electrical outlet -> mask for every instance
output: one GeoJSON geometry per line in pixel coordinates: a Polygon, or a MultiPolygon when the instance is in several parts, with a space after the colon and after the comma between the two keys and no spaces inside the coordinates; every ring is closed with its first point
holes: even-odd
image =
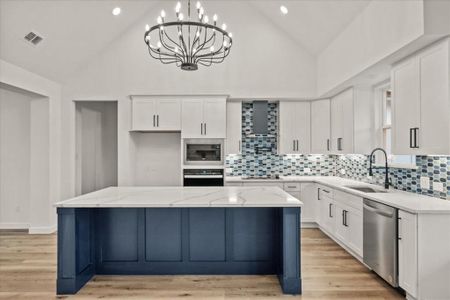
{"type": "Polygon", "coordinates": [[[443,192],[444,190],[443,183],[441,182],[433,182],[433,190],[439,192],[443,192]]]}
{"type": "Polygon", "coordinates": [[[420,185],[421,189],[429,190],[430,188],[430,178],[428,177],[420,177],[420,185]]]}
{"type": "Polygon", "coordinates": [[[311,169],[309,168],[304,168],[304,172],[307,173],[311,173],[311,169]]]}

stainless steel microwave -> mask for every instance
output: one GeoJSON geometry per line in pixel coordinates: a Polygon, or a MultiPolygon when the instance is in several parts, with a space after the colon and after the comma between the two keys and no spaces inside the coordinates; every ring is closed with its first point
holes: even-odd
{"type": "Polygon", "coordinates": [[[184,139],[184,165],[224,165],[224,144],[223,139],[184,139]]]}

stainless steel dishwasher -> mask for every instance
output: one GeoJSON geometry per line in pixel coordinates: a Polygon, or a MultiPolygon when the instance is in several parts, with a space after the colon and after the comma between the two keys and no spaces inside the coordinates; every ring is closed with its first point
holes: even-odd
{"type": "Polygon", "coordinates": [[[398,263],[397,230],[398,225],[397,221],[398,209],[367,199],[364,199],[363,222],[363,262],[381,277],[394,287],[398,287],[398,263]]]}

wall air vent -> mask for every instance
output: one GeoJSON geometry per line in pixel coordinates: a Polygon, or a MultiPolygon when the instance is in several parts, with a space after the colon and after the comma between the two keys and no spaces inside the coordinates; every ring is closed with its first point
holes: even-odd
{"type": "Polygon", "coordinates": [[[35,45],[39,44],[43,39],[43,37],[34,32],[30,32],[24,36],[24,39],[29,42],[35,45]]]}

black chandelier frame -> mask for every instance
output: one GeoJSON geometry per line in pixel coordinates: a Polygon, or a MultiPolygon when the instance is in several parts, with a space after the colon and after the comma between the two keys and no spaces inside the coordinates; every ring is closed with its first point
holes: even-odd
{"type": "MultiPolygon", "coordinates": [[[[164,64],[175,64],[182,69],[191,71],[198,69],[198,65],[207,66],[223,62],[225,58],[229,55],[233,41],[230,33],[214,24],[210,24],[206,22],[186,20],[186,21],[181,20],[169,22],[164,21],[159,24],[155,25],[145,31],[144,37],[144,41],[147,45],[150,56],[161,61],[164,64]],[[175,39],[166,32],[170,28],[176,28],[179,38],[175,39]],[[153,33],[159,37],[159,45],[155,46],[151,44],[151,34],[153,33]],[[217,50],[213,48],[220,40],[220,46],[217,50]],[[190,36],[193,31],[195,33],[194,37],[190,36]],[[187,32],[187,37],[183,36],[184,32],[187,32]]],[[[188,3],[188,17],[190,20],[190,0],[188,3]]]]}

